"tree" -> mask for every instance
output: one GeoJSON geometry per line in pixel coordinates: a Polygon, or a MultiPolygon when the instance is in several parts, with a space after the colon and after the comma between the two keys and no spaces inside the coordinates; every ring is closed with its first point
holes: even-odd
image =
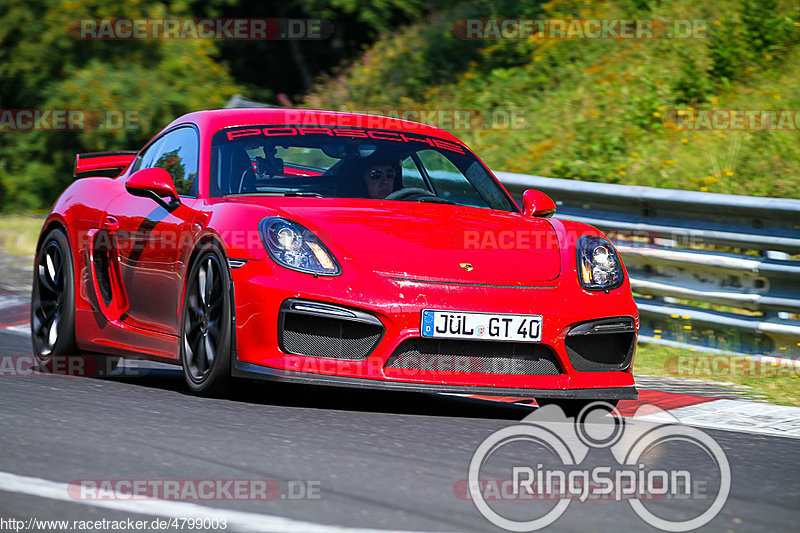
{"type": "MultiPolygon", "coordinates": [[[[234,81],[226,67],[217,61],[218,50],[214,42],[202,39],[172,40],[80,40],[68,31],[77,19],[120,18],[192,18],[188,3],[130,3],[105,0],[4,0],[0,13],[0,109],[82,110],[86,128],[75,131],[25,131],[0,133],[0,197],[5,208],[26,209],[47,207],[71,179],[75,153],[117,149],[137,149],[156,132],[177,116],[195,110],[219,107],[241,89],[234,81]]],[[[225,1],[207,3],[205,10],[229,3],[225,1]]]]}

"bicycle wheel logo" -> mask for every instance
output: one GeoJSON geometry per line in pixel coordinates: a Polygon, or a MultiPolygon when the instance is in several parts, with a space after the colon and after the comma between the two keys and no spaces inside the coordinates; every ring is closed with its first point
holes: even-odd
{"type": "Polygon", "coordinates": [[[588,500],[626,501],[640,518],[654,527],[671,532],[691,531],[708,523],[719,513],[727,500],[731,483],[730,465],[722,449],[710,436],[696,428],[684,426],[655,406],[642,406],[670,418],[672,422],[656,424],[638,421],[628,422],[609,404],[596,402],[585,407],[574,420],[566,417],[558,407],[548,406],[535,411],[520,423],[494,432],[479,445],[470,462],[467,484],[469,496],[480,513],[493,524],[508,531],[519,532],[536,531],[552,524],[565,513],[573,500],[584,501],[588,500]],[[504,490],[486,491],[494,480],[481,473],[490,461],[516,446],[535,446],[537,461],[519,462],[520,454],[505,454],[515,457],[510,469],[503,481],[504,490]],[[647,459],[654,457],[663,459],[677,445],[712,465],[702,474],[715,480],[711,489],[685,468],[662,468],[647,459]],[[492,500],[533,500],[553,504],[545,513],[528,518],[519,518],[491,504],[492,500]],[[682,505],[684,501],[698,497],[695,493],[701,494],[705,503],[700,511],[685,511],[676,516],[664,517],[647,506],[648,502],[682,505]],[[608,449],[614,460],[614,465],[583,464],[590,451],[608,449]],[[541,464],[541,455],[549,455],[554,466],[541,464]]]}

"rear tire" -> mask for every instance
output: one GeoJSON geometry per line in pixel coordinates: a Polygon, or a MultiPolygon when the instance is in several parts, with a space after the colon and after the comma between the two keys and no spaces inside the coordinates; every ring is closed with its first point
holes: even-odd
{"type": "Polygon", "coordinates": [[[230,363],[231,349],[231,326],[230,275],[223,258],[214,250],[201,252],[193,264],[186,279],[181,324],[180,357],[185,380],[192,393],[209,396],[221,395],[227,391],[231,381],[230,363]]]}
{"type": "Polygon", "coordinates": [[[75,274],[71,249],[66,233],[60,228],[55,228],[47,234],[36,254],[31,300],[31,333],[33,352],[41,369],[51,373],[89,376],[101,376],[111,374],[117,366],[120,357],[99,354],[85,355],[77,347],[75,337],[75,274]]]}
{"type": "Polygon", "coordinates": [[[70,247],[66,234],[60,229],[53,229],[46,235],[36,255],[31,300],[31,331],[33,352],[41,368],[52,372],[54,357],[77,354],[74,330],[74,269],[70,247]]]}

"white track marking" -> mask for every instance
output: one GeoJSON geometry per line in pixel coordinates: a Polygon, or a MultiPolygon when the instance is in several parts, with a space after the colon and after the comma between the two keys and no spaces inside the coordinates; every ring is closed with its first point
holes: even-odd
{"type": "Polygon", "coordinates": [[[27,304],[28,302],[24,299],[4,294],[0,294],[0,309],[4,309],[13,306],[27,304]]]}
{"type": "Polygon", "coordinates": [[[31,327],[29,322],[24,323],[16,325],[3,328],[7,331],[12,333],[25,336],[30,337],[31,331],[31,327]]]}
{"type": "MultiPolygon", "coordinates": [[[[784,406],[748,401],[723,399],[695,405],[673,409],[668,412],[670,416],[677,418],[681,423],[692,426],[748,433],[795,438],[800,438],[800,407],[784,406]]],[[[640,417],[640,419],[655,422],[661,422],[664,415],[653,414],[640,417]]]]}
{"type": "MultiPolygon", "coordinates": [[[[2,294],[0,294],[0,309],[4,309],[16,306],[26,305],[30,302],[26,300],[18,297],[2,294]]],[[[0,326],[0,330],[4,330],[16,334],[22,334],[26,336],[30,336],[30,322],[7,327],[0,326]]]]}
{"type": "Polygon", "coordinates": [[[168,518],[223,519],[227,520],[227,531],[298,533],[391,533],[387,530],[342,527],[295,520],[278,516],[208,507],[194,503],[162,500],[117,500],[101,501],[77,500],[68,495],[68,484],[33,477],[29,477],[0,471],[0,491],[19,493],[52,500],[57,500],[135,514],[143,514],[168,518]]]}

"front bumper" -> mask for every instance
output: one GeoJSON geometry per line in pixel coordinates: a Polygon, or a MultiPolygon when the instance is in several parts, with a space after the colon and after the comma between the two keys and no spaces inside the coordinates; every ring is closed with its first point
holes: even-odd
{"type": "MultiPolygon", "coordinates": [[[[637,397],[631,369],[638,313],[627,283],[607,294],[585,291],[566,272],[557,280],[534,287],[519,288],[404,280],[349,268],[337,278],[318,278],[280,268],[268,261],[253,260],[232,271],[236,317],[236,354],[232,370],[235,375],[284,381],[399,390],[576,399],[631,399],[637,397]],[[544,316],[542,340],[532,357],[542,361],[551,356],[557,370],[534,373],[476,369],[471,359],[462,367],[448,355],[445,363],[425,364],[416,369],[391,364],[394,354],[419,337],[422,309],[442,309],[494,313],[538,314],[544,316]],[[305,355],[301,350],[287,348],[284,336],[286,302],[300,300],[350,310],[366,323],[371,319],[383,328],[363,357],[344,357],[334,354],[323,357],[305,355]],[[567,342],[570,332],[599,333],[585,326],[599,321],[607,324],[608,320],[627,321],[631,326],[632,343],[625,360],[609,365],[587,363],[585,358],[575,358],[575,342],[567,342]]],[[[602,341],[602,335],[587,335],[581,339],[584,345],[602,341]]],[[[488,341],[468,341],[474,344],[488,341]]]]}

